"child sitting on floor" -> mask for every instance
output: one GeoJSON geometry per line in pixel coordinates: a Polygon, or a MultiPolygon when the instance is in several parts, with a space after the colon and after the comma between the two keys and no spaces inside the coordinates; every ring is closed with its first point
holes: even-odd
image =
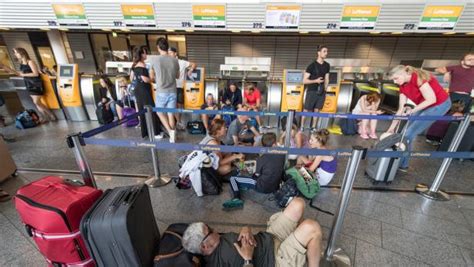
{"type": "MultiPolygon", "coordinates": [[[[256,172],[250,177],[246,177],[232,176],[230,179],[230,185],[233,198],[223,203],[223,207],[228,209],[233,208],[239,208],[243,207],[243,201],[241,197],[239,188],[254,189],[258,192],[263,193],[270,193],[274,192],[278,189],[284,173],[285,161],[285,155],[279,154],[262,154],[257,160],[256,172]]],[[[262,137],[261,143],[265,147],[271,147],[276,145],[276,135],[273,133],[265,133],[262,137]]]]}
{"type": "MultiPolygon", "coordinates": [[[[330,156],[320,155],[313,157],[309,157],[301,155],[297,160],[297,166],[303,166],[307,169],[315,174],[315,176],[318,180],[320,185],[324,186],[330,183],[333,178],[336,171],[337,165],[337,160],[334,156],[330,156]]],[[[320,149],[328,149],[327,143],[329,138],[329,131],[326,129],[322,129],[312,133],[309,141],[311,148],[320,149]]]]}

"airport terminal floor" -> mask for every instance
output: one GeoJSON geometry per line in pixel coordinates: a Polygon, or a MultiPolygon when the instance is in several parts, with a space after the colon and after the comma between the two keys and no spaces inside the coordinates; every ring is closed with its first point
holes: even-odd
{"type": "MultiPolygon", "coordinates": [[[[337,243],[350,257],[354,266],[472,266],[474,262],[474,202],[472,176],[473,161],[454,161],[447,173],[441,189],[451,192],[452,200],[447,202],[429,200],[415,193],[413,189],[417,183],[430,184],[441,160],[414,159],[408,173],[400,173],[390,186],[374,186],[364,174],[364,162],[359,169],[341,233],[337,243]],[[387,188],[392,191],[380,191],[375,188],[387,188]]],[[[168,224],[179,222],[189,223],[200,220],[214,227],[218,232],[235,231],[247,224],[257,231],[264,231],[267,218],[279,209],[268,195],[248,191],[244,193],[245,205],[243,209],[232,211],[222,210],[222,203],[231,195],[226,189],[218,196],[197,197],[192,190],[179,190],[171,183],[165,186],[150,189],[153,208],[159,229],[165,229],[168,224]]],[[[2,134],[15,142],[7,143],[19,170],[19,176],[8,180],[1,187],[12,195],[21,186],[47,175],[56,175],[71,179],[81,179],[72,151],[67,147],[65,136],[72,132],[84,132],[100,125],[95,122],[74,123],[62,121],[45,124],[22,132],[12,125],[1,129],[2,134]]],[[[85,152],[97,179],[98,188],[103,189],[143,183],[153,171],[149,150],[137,148],[118,148],[86,145],[85,152]]],[[[26,233],[12,202],[0,204],[1,240],[9,240],[2,243],[1,266],[41,266],[42,257],[26,233]]],[[[318,207],[334,213],[337,207],[339,191],[345,168],[339,168],[334,179],[329,186],[322,189],[313,201],[318,207]]],[[[182,151],[158,151],[161,173],[178,174],[177,158],[187,153],[182,151]]],[[[304,217],[316,219],[323,228],[323,243],[325,247],[334,216],[307,207],[304,217]]],[[[119,127],[97,136],[101,138],[140,138],[139,129],[119,127]]],[[[356,137],[339,136],[331,142],[333,146],[347,148],[355,144],[371,147],[376,141],[366,141],[356,137]]],[[[179,132],[178,137],[179,142],[197,143],[203,136],[179,132]]],[[[415,150],[431,150],[430,145],[421,137],[416,141],[415,150]]],[[[344,160],[341,167],[347,164],[344,160]]]]}

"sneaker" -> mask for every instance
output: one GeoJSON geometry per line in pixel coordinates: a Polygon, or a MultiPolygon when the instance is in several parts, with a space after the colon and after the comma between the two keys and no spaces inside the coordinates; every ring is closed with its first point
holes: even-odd
{"type": "Polygon", "coordinates": [[[399,167],[398,169],[400,172],[407,173],[408,171],[408,167],[399,167]]]}
{"type": "Polygon", "coordinates": [[[175,143],[176,141],[176,130],[171,130],[170,132],[169,130],[170,142],[171,143],[175,143]]]}
{"type": "Polygon", "coordinates": [[[226,209],[231,209],[242,208],[244,204],[243,200],[237,198],[233,198],[235,199],[228,200],[223,203],[223,207],[226,209]]]}
{"type": "Polygon", "coordinates": [[[176,129],[182,131],[184,131],[186,128],[183,123],[179,122],[178,122],[176,126],[176,129]]]}
{"type": "Polygon", "coordinates": [[[378,136],[374,133],[372,133],[368,136],[372,139],[373,139],[377,140],[378,138],[378,136]]]}
{"type": "Polygon", "coordinates": [[[164,138],[163,133],[158,134],[160,135],[155,135],[154,138],[156,140],[162,140],[164,138]]]}

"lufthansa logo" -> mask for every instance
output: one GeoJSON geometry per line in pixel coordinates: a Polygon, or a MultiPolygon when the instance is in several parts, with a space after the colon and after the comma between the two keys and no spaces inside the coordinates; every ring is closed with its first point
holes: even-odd
{"type": "Polygon", "coordinates": [[[215,151],[220,151],[222,150],[218,147],[210,147],[205,146],[201,147],[202,150],[215,151]]]}
{"type": "Polygon", "coordinates": [[[411,156],[418,157],[429,157],[432,155],[429,153],[420,153],[414,152],[410,154],[411,156]]]}
{"type": "Polygon", "coordinates": [[[334,115],[334,118],[348,118],[348,116],[346,115],[336,115],[338,114],[334,115]]]}
{"type": "Polygon", "coordinates": [[[350,156],[353,154],[350,152],[338,152],[337,155],[340,156],[350,156]]]}
{"type": "Polygon", "coordinates": [[[155,146],[154,144],[142,143],[136,143],[136,146],[139,147],[147,147],[154,148],[155,146]]]}
{"type": "Polygon", "coordinates": [[[266,152],[274,154],[287,154],[288,152],[284,150],[274,150],[270,149],[266,152]]]}

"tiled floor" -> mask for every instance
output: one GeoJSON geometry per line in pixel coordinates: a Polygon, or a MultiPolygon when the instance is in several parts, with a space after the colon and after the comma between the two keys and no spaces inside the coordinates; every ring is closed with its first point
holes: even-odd
{"type": "MultiPolygon", "coordinates": [[[[354,190],[351,196],[350,205],[346,214],[342,231],[337,243],[350,257],[355,266],[474,266],[474,223],[472,219],[474,212],[474,197],[454,195],[450,202],[437,202],[428,200],[414,193],[386,192],[377,192],[365,190],[354,190]]],[[[198,197],[190,190],[178,190],[172,183],[164,187],[151,189],[151,197],[156,218],[161,232],[169,223],[182,222],[203,221],[214,226],[219,232],[236,231],[243,225],[249,224],[257,231],[262,231],[269,216],[278,210],[274,202],[268,200],[270,196],[251,192],[244,193],[245,205],[243,209],[230,212],[222,210],[221,204],[229,197],[227,190],[219,196],[198,197]]],[[[0,266],[43,266],[42,258],[31,241],[27,236],[12,203],[2,203],[0,207],[0,240],[6,240],[0,244],[0,266]]],[[[323,188],[314,201],[321,208],[334,212],[337,205],[339,189],[323,188]]],[[[96,176],[98,185],[101,189],[140,183],[145,179],[103,176],[96,176]]],[[[9,180],[2,185],[8,192],[13,193],[19,186],[44,176],[44,174],[23,171],[20,176],[9,180]]],[[[332,224],[333,216],[312,209],[308,205],[304,217],[316,219],[323,227],[325,245],[332,224]]],[[[75,175],[62,175],[66,178],[80,178],[75,175]]]]}
{"type": "MultiPolygon", "coordinates": [[[[351,200],[337,244],[347,252],[355,266],[474,266],[474,197],[466,195],[453,195],[450,202],[437,202],[428,200],[412,192],[383,192],[371,190],[353,190],[351,200]]],[[[179,191],[172,184],[164,187],[150,190],[155,214],[162,232],[169,223],[201,220],[213,225],[220,231],[235,231],[244,224],[251,224],[256,231],[263,230],[268,217],[278,210],[268,196],[249,192],[244,195],[246,200],[244,209],[231,212],[223,211],[220,204],[229,197],[227,189],[219,196],[196,197],[191,190],[179,191]]],[[[0,132],[10,137],[14,136],[17,141],[7,144],[19,168],[78,170],[73,156],[64,139],[68,133],[87,130],[96,127],[96,123],[75,123],[57,122],[20,132],[12,127],[1,128],[0,132]]],[[[0,266],[44,266],[42,258],[32,242],[26,235],[12,203],[2,203],[0,207],[0,266]]],[[[87,157],[94,171],[148,175],[153,172],[149,150],[95,146],[87,145],[85,149],[87,157]]],[[[392,185],[377,188],[412,190],[419,181],[430,185],[441,160],[413,159],[409,174],[398,174],[392,185]]],[[[454,161],[441,187],[453,192],[474,193],[473,172],[474,161],[454,161]]],[[[333,211],[337,208],[339,188],[324,188],[314,200],[320,208],[333,211]]],[[[177,169],[176,159],[187,152],[175,151],[159,151],[161,172],[176,174],[177,169]]],[[[143,182],[143,178],[97,176],[98,185],[102,189],[143,182]]],[[[22,172],[19,177],[10,179],[0,186],[13,194],[19,186],[46,175],[35,172],[22,172]]],[[[331,146],[339,148],[348,148],[356,144],[368,147],[374,144],[354,137],[332,136],[331,146]]],[[[304,217],[317,219],[323,227],[326,243],[333,217],[308,207],[304,217]]],[[[138,129],[118,127],[98,136],[102,138],[124,138],[139,139],[138,129]]],[[[356,187],[375,188],[363,173],[365,162],[361,163],[355,183],[356,187]]],[[[347,159],[339,159],[338,172],[331,185],[337,186],[341,185],[347,159]]],[[[433,150],[420,136],[415,144],[416,150],[433,150]]],[[[180,133],[179,137],[187,142],[197,142],[203,136],[191,136],[180,133]]],[[[75,175],[63,175],[69,178],[80,178],[75,175]]]]}

